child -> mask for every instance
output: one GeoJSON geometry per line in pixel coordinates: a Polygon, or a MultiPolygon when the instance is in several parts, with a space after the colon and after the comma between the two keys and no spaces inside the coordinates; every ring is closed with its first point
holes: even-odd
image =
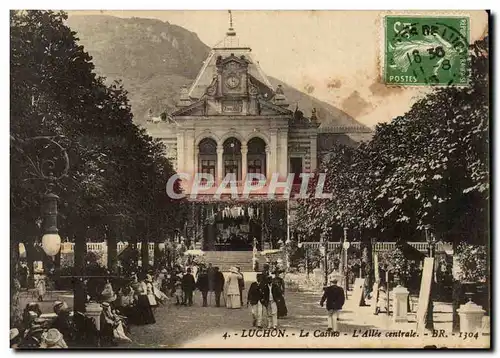
{"type": "Polygon", "coordinates": [[[38,299],[38,301],[43,302],[44,296],[46,292],[46,284],[45,277],[41,275],[37,278],[36,284],[38,299]]]}
{"type": "Polygon", "coordinates": [[[251,311],[253,319],[253,324],[252,322],[253,327],[261,327],[262,313],[263,310],[260,301],[262,298],[261,286],[262,282],[262,274],[257,274],[256,281],[252,283],[248,291],[247,302],[247,308],[250,303],[251,307],[251,311]]]}
{"type": "Polygon", "coordinates": [[[375,314],[378,315],[382,310],[386,312],[387,310],[387,297],[386,288],[382,285],[381,287],[380,285],[378,290],[379,290],[377,303],[375,314]]]}
{"type": "Polygon", "coordinates": [[[182,274],[180,273],[174,277],[174,288],[175,292],[176,304],[174,305],[178,305],[182,304],[183,300],[184,300],[183,296],[182,281],[182,274]]]}

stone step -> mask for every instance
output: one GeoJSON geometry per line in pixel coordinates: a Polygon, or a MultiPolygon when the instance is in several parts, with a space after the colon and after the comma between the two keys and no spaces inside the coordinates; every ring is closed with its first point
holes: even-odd
{"type": "Polygon", "coordinates": [[[210,263],[215,267],[217,266],[221,271],[226,272],[232,267],[236,266],[240,267],[242,271],[247,271],[251,272],[253,268],[252,259],[253,255],[252,251],[205,251],[204,260],[207,264],[210,263]]]}

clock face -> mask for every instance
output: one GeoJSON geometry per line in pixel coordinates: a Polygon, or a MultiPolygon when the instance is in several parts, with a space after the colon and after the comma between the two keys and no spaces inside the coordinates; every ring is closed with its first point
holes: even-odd
{"type": "Polygon", "coordinates": [[[226,81],[226,85],[230,88],[234,88],[238,87],[240,83],[240,79],[237,77],[233,75],[234,76],[229,76],[226,81]]]}

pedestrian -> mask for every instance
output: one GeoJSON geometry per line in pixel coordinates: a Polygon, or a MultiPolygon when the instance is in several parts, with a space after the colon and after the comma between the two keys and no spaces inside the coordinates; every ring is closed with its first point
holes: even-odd
{"type": "Polygon", "coordinates": [[[241,297],[240,293],[239,280],[241,277],[241,275],[236,267],[231,267],[230,272],[226,285],[225,293],[226,297],[226,307],[231,309],[234,308],[241,308],[241,297]]]}
{"type": "Polygon", "coordinates": [[[25,330],[24,335],[21,340],[18,347],[21,348],[27,349],[40,348],[42,341],[42,336],[44,329],[41,324],[33,323],[29,328],[25,330]]]}
{"type": "Polygon", "coordinates": [[[130,338],[127,337],[125,333],[125,326],[124,317],[120,315],[114,310],[109,302],[102,302],[102,310],[100,318],[100,327],[101,343],[105,346],[116,346],[119,341],[131,342],[130,338]]]}
{"type": "Polygon", "coordinates": [[[220,302],[221,292],[222,292],[225,285],[225,280],[224,276],[222,272],[220,272],[219,267],[214,267],[214,275],[213,288],[215,295],[216,307],[220,307],[220,302]]]}
{"type": "Polygon", "coordinates": [[[176,301],[176,305],[181,305],[184,300],[182,286],[182,276],[183,278],[182,272],[179,272],[173,276],[174,296],[175,294],[176,301]]]}
{"type": "Polygon", "coordinates": [[[41,340],[40,348],[51,349],[59,349],[68,348],[63,336],[60,331],[54,328],[52,328],[47,331],[42,333],[41,340]]]}
{"type": "Polygon", "coordinates": [[[200,291],[202,295],[203,302],[202,306],[207,308],[207,298],[209,286],[208,275],[206,270],[202,268],[199,273],[196,286],[200,291]]]}
{"type": "Polygon", "coordinates": [[[147,285],[144,280],[138,281],[138,275],[134,274],[131,285],[134,290],[134,298],[136,302],[136,311],[134,313],[136,320],[135,324],[141,325],[152,324],[156,323],[152,309],[148,299],[147,292],[147,285]]]}
{"type": "Polygon", "coordinates": [[[237,270],[240,275],[240,276],[238,279],[238,284],[240,296],[240,303],[242,307],[243,305],[243,291],[245,287],[244,284],[244,277],[241,271],[241,267],[237,267],[237,270]]]}
{"type": "Polygon", "coordinates": [[[42,313],[42,312],[38,303],[34,302],[29,302],[26,306],[23,312],[23,321],[28,323],[29,324],[32,319],[32,314],[30,313],[35,313],[37,319],[42,313]]]}
{"type": "Polygon", "coordinates": [[[43,275],[39,275],[36,281],[37,294],[38,296],[38,301],[42,302],[44,298],[44,296],[46,292],[46,283],[45,278],[43,275]]]}
{"type": "Polygon", "coordinates": [[[275,284],[279,287],[280,290],[282,295],[281,299],[277,302],[277,313],[278,319],[283,318],[287,316],[288,312],[285,299],[285,284],[283,278],[280,277],[281,271],[277,270],[275,274],[274,280],[275,284]]]}
{"type": "Polygon", "coordinates": [[[263,311],[261,302],[262,296],[261,286],[262,284],[262,274],[258,273],[256,277],[256,281],[251,284],[248,291],[247,302],[247,308],[250,303],[251,308],[252,318],[252,326],[255,327],[262,328],[262,311],[263,311]]]}
{"type": "Polygon", "coordinates": [[[345,300],[344,290],[339,286],[337,284],[337,279],[331,279],[330,286],[325,287],[323,295],[320,302],[320,305],[322,308],[326,299],[326,304],[328,324],[328,331],[338,331],[338,322],[339,312],[342,308],[344,304],[345,300]]]}
{"type": "Polygon", "coordinates": [[[386,289],[383,284],[382,286],[380,283],[380,279],[378,282],[379,283],[378,288],[378,295],[373,295],[377,298],[375,315],[377,315],[382,311],[386,312],[387,314],[387,296],[386,289]]]}
{"type": "Polygon", "coordinates": [[[10,339],[10,348],[15,349],[17,349],[18,348],[21,341],[22,336],[17,328],[12,328],[9,333],[10,339]]]}
{"type": "Polygon", "coordinates": [[[184,295],[184,300],[182,304],[185,305],[192,306],[193,304],[193,292],[196,288],[196,285],[195,280],[192,274],[191,273],[191,268],[188,268],[186,274],[183,276],[182,281],[182,288],[184,295]]]}
{"type": "Polygon", "coordinates": [[[52,327],[58,331],[63,335],[65,342],[71,345],[75,340],[77,332],[76,333],[76,328],[70,315],[70,311],[68,306],[66,302],[62,301],[55,301],[53,307],[53,311],[57,316],[52,322],[52,327]]]}
{"type": "Polygon", "coordinates": [[[193,262],[191,266],[192,274],[195,279],[196,282],[199,272],[199,266],[197,262],[193,262]]]}
{"type": "Polygon", "coordinates": [[[160,273],[156,275],[156,276],[153,280],[152,285],[152,289],[157,301],[163,304],[167,301],[168,298],[166,294],[162,291],[161,286],[164,279],[163,273],[160,273]]]}
{"type": "MultiPolygon", "coordinates": [[[[269,263],[265,263],[263,266],[262,274],[263,279],[267,278],[270,274],[270,267],[269,263]]],[[[266,260],[269,260],[268,256],[267,258],[266,256],[266,260]]]]}
{"type": "Polygon", "coordinates": [[[25,288],[28,289],[28,267],[27,268],[26,264],[22,263],[20,267],[19,282],[20,282],[21,288],[25,288]]]}
{"type": "Polygon", "coordinates": [[[146,285],[146,291],[149,303],[151,307],[156,307],[159,305],[158,304],[154,290],[153,281],[153,277],[151,274],[147,274],[146,277],[145,281],[146,285]]]}
{"type": "Polygon", "coordinates": [[[277,304],[282,298],[282,294],[278,285],[274,282],[273,278],[269,276],[269,277],[263,279],[262,292],[262,298],[261,302],[266,311],[268,322],[268,328],[277,328],[278,324],[277,304]]]}

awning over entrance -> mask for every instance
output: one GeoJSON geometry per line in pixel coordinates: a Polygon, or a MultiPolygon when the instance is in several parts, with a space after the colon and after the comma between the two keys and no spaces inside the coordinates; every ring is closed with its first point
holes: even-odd
{"type": "Polygon", "coordinates": [[[269,195],[249,195],[248,197],[238,196],[236,197],[228,194],[224,194],[219,197],[215,197],[212,195],[198,195],[194,198],[187,196],[186,199],[191,202],[200,202],[213,203],[222,202],[235,203],[256,202],[254,203],[263,202],[268,202],[279,201],[284,202],[288,200],[295,200],[293,199],[289,199],[282,195],[275,195],[273,199],[267,196],[269,195]]]}

